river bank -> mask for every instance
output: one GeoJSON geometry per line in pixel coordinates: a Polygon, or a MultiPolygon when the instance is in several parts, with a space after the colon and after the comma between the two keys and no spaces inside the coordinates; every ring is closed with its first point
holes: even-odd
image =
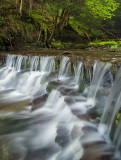
{"type": "Polygon", "coordinates": [[[82,49],[92,51],[102,51],[117,52],[121,52],[121,41],[108,40],[106,41],[96,41],[81,43],[83,42],[77,43],[76,41],[76,43],[69,41],[71,42],[66,42],[56,41],[52,42],[50,46],[49,47],[49,48],[44,45],[42,46],[39,42],[31,43],[22,43],[20,42],[14,45],[1,45],[0,47],[0,51],[23,51],[21,52],[26,51],[40,51],[50,49],[58,50],[77,49],[82,49]]]}

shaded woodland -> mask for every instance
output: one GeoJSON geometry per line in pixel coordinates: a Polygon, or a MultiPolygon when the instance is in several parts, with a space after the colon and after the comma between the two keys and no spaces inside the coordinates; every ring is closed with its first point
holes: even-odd
{"type": "Polygon", "coordinates": [[[121,8],[120,3],[121,5],[121,0],[87,0],[0,0],[0,50],[17,50],[20,48],[24,47],[29,49],[32,46],[36,46],[43,48],[47,47],[48,48],[64,48],[76,46],[82,48],[91,42],[100,40],[103,41],[112,40],[119,41],[121,37],[121,11],[120,13],[121,8]]]}

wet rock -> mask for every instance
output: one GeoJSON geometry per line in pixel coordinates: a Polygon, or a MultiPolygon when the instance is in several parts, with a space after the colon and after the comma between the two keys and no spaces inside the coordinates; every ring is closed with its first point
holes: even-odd
{"type": "Polygon", "coordinates": [[[71,97],[66,96],[64,99],[64,101],[69,105],[73,105],[71,104],[75,103],[75,99],[71,97]]]}
{"type": "Polygon", "coordinates": [[[113,149],[109,143],[108,145],[104,137],[99,134],[96,130],[95,128],[91,127],[87,126],[89,127],[84,127],[83,130],[84,135],[82,136],[80,140],[84,150],[84,154],[81,160],[98,160],[96,159],[101,160],[110,160],[113,155],[113,149]],[[93,153],[95,154],[92,154],[93,153]]]}
{"type": "Polygon", "coordinates": [[[12,111],[10,112],[25,110],[27,109],[25,108],[31,105],[31,100],[30,96],[23,95],[20,93],[14,90],[7,90],[0,93],[1,96],[0,97],[0,103],[1,101],[0,106],[0,111],[3,112],[7,112],[12,111]]]}
{"type": "Polygon", "coordinates": [[[68,51],[64,51],[64,52],[60,54],[62,55],[72,55],[72,53],[68,51]]]}
{"type": "Polygon", "coordinates": [[[66,126],[65,124],[59,124],[57,128],[57,135],[55,139],[56,143],[58,143],[62,148],[68,145],[70,142],[69,130],[66,126]]]}
{"type": "Polygon", "coordinates": [[[36,99],[33,99],[32,106],[32,110],[34,110],[38,108],[44,104],[45,103],[48,96],[48,94],[42,94],[44,95],[40,95],[34,98],[36,99]]]}

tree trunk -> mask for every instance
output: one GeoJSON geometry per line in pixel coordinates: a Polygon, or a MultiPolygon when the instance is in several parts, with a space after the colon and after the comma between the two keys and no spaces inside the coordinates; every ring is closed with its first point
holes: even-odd
{"type": "Polygon", "coordinates": [[[67,9],[63,9],[61,13],[60,20],[60,22],[63,17],[65,13],[65,10],[67,9]]]}
{"type": "Polygon", "coordinates": [[[47,46],[48,44],[48,47],[51,42],[55,32],[57,24],[58,12],[56,16],[55,16],[52,30],[51,34],[48,41],[47,42],[47,46]]]}
{"type": "Polygon", "coordinates": [[[42,11],[41,13],[42,19],[41,26],[39,35],[38,40],[39,42],[41,39],[41,38],[43,27],[43,8],[44,8],[43,4],[43,0],[42,1],[41,7],[42,11]]]}
{"type": "Polygon", "coordinates": [[[89,36],[87,32],[84,30],[83,31],[86,35],[90,43],[90,41],[91,41],[89,36]]]}
{"type": "Polygon", "coordinates": [[[33,0],[30,0],[30,4],[29,13],[29,17],[31,14],[33,2],[33,0]]]}
{"type": "Polygon", "coordinates": [[[69,18],[71,11],[70,9],[66,9],[65,12],[62,13],[63,17],[62,15],[61,18],[59,22],[58,23],[59,28],[62,30],[64,27],[65,26],[68,24],[69,18]]]}
{"type": "Polygon", "coordinates": [[[20,13],[22,17],[23,11],[23,6],[24,0],[21,0],[20,7],[20,13]]]}

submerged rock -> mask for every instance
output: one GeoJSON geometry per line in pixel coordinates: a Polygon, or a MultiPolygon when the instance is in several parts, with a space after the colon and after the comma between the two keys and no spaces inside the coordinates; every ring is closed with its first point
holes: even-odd
{"type": "Polygon", "coordinates": [[[27,109],[25,108],[31,105],[31,103],[30,96],[24,95],[23,95],[20,93],[14,90],[9,90],[7,91],[8,90],[1,92],[0,101],[1,102],[0,105],[0,112],[11,112],[9,111],[14,112],[22,110],[23,110],[27,109]]]}

